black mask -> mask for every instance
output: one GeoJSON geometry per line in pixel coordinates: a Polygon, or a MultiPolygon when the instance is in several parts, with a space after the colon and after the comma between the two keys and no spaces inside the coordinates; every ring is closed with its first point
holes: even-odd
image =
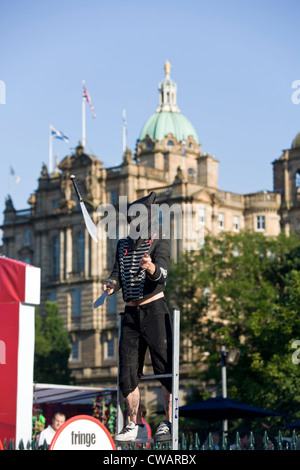
{"type": "Polygon", "coordinates": [[[130,225],[129,237],[130,241],[129,246],[129,250],[136,250],[147,240],[151,239],[158,231],[158,213],[156,205],[154,204],[156,197],[156,192],[152,192],[147,196],[139,199],[128,205],[127,210],[127,221],[130,225]]]}

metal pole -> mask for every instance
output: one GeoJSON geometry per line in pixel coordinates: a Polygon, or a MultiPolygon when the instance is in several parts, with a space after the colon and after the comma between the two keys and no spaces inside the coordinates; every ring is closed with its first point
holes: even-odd
{"type": "MultiPolygon", "coordinates": [[[[84,149],[86,145],[86,109],[85,102],[86,104],[86,99],[83,95],[82,100],[82,145],[84,149]]],[[[83,85],[84,87],[85,83],[83,80],[83,85]]]]}
{"type": "MultiPolygon", "coordinates": [[[[119,364],[120,362],[119,357],[119,353],[118,355],[118,366],[117,387],[117,412],[116,433],[117,436],[120,433],[124,426],[123,405],[123,398],[120,390],[119,381],[119,364]]],[[[119,316],[119,323],[118,342],[118,346],[120,342],[121,330],[121,324],[122,318],[120,314],[119,316]]],[[[122,447],[118,446],[119,450],[122,447]]]]}
{"type": "MultiPolygon", "coordinates": [[[[227,398],[227,381],[226,362],[226,349],[225,347],[221,347],[221,372],[222,390],[222,394],[223,398],[227,398]]],[[[226,419],[227,420],[223,420],[223,432],[226,433],[228,432],[228,420],[226,419]]]]}
{"type": "Polygon", "coordinates": [[[174,308],[173,313],[173,337],[172,366],[172,429],[172,450],[178,450],[178,440],[179,406],[179,354],[180,350],[179,346],[180,342],[180,311],[174,308]]]}
{"type": "Polygon", "coordinates": [[[127,146],[126,138],[127,136],[127,128],[126,115],[126,111],[124,108],[123,113],[123,153],[125,153],[127,146]]]}
{"type": "Polygon", "coordinates": [[[49,166],[48,171],[49,169],[49,175],[51,175],[52,171],[53,153],[53,139],[51,131],[52,126],[50,126],[49,131],[49,166]]]}

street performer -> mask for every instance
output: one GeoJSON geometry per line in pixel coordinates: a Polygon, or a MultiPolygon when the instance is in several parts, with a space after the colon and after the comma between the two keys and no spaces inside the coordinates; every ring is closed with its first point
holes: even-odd
{"type": "MultiPolygon", "coordinates": [[[[110,287],[109,296],[121,288],[125,307],[121,323],[121,332],[119,348],[119,385],[129,412],[130,421],[115,438],[116,441],[130,442],[140,438],[147,434],[138,412],[140,401],[139,381],[142,374],[146,350],[149,347],[154,374],[170,374],[172,370],[172,326],[169,312],[164,296],[164,292],[170,260],[170,246],[169,241],[160,237],[158,231],[158,213],[155,218],[151,209],[157,195],[152,191],[149,195],[134,202],[128,206],[127,221],[130,225],[129,236],[118,241],[115,264],[109,278],[103,285],[104,290],[110,287]],[[137,210],[140,212],[138,217],[133,213],[137,210]]],[[[161,378],[162,390],[166,415],[166,420],[162,421],[159,425],[154,438],[154,442],[165,442],[171,440],[172,395],[172,378],[161,378]]]]}

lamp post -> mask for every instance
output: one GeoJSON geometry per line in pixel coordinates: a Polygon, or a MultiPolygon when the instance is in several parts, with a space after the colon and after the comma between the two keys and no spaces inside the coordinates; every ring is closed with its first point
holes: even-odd
{"type": "MultiPolygon", "coordinates": [[[[222,396],[223,398],[227,398],[227,373],[226,366],[227,362],[229,364],[236,365],[238,361],[240,355],[240,351],[237,349],[227,350],[223,345],[221,348],[221,374],[222,392],[222,396]]],[[[226,419],[224,420],[223,421],[223,432],[226,433],[228,432],[228,420],[226,419]]]]}
{"type": "MultiPolygon", "coordinates": [[[[227,352],[225,346],[221,347],[221,374],[222,392],[222,396],[223,398],[227,398],[227,379],[226,362],[226,358],[227,352]]],[[[222,424],[223,432],[227,434],[228,430],[228,420],[226,419],[227,420],[223,420],[223,426],[222,424]]]]}

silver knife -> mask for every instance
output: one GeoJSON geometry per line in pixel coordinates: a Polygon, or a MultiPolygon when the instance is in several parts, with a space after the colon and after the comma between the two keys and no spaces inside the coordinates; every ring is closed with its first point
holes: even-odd
{"type": "Polygon", "coordinates": [[[102,305],[103,305],[104,302],[108,294],[109,288],[94,302],[94,308],[96,308],[102,305]]]}
{"type": "MultiPolygon", "coordinates": [[[[110,289],[112,288],[108,287],[104,293],[94,302],[94,308],[96,308],[102,305],[103,305],[104,302],[108,294],[110,289]]],[[[112,280],[114,281],[109,281],[112,282],[114,284],[116,284],[116,281],[112,280]]]]}

